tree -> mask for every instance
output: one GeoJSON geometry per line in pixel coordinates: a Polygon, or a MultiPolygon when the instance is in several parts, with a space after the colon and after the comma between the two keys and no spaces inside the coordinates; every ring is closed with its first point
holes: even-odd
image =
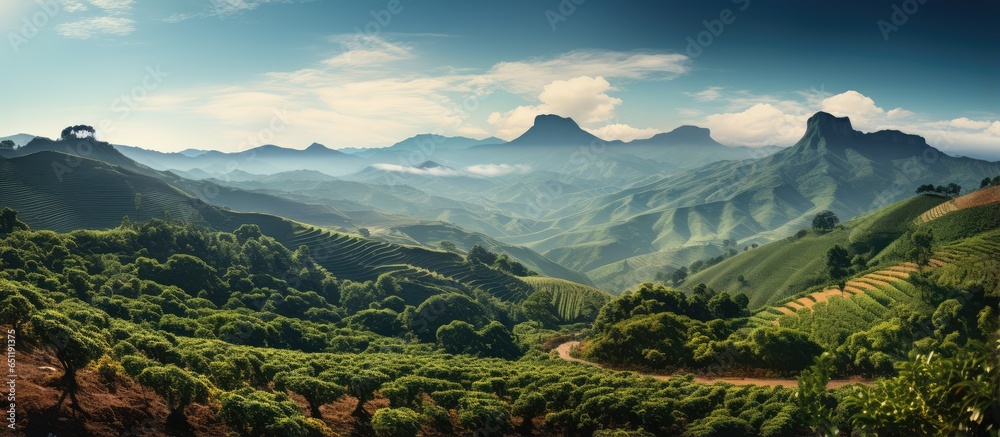
{"type": "Polygon", "coordinates": [[[102,341],[96,339],[77,322],[54,310],[47,310],[36,314],[30,320],[32,335],[39,344],[47,344],[54,350],[56,357],[64,371],[62,379],[63,391],[56,406],[57,411],[68,396],[71,401],[71,409],[84,413],[76,397],[79,386],[76,377],[77,371],[83,368],[104,354],[106,346],[102,341]]]}
{"type": "Polygon", "coordinates": [[[481,246],[477,244],[471,247],[466,257],[467,262],[471,264],[477,263],[484,264],[491,267],[497,260],[497,255],[489,251],[481,246]]]}
{"type": "Polygon", "coordinates": [[[846,249],[838,245],[836,245],[828,250],[826,256],[827,259],[826,264],[829,277],[833,280],[838,281],[846,277],[850,272],[850,268],[852,264],[850,255],[846,249]]]}
{"type": "Polygon", "coordinates": [[[436,336],[438,341],[446,352],[451,354],[474,353],[481,349],[481,340],[473,325],[461,320],[455,320],[448,324],[440,327],[437,331],[436,336]]]}
{"type": "Polygon", "coordinates": [[[945,188],[944,193],[952,197],[956,197],[960,195],[962,187],[954,183],[949,183],[945,188]]]}
{"type": "Polygon", "coordinates": [[[384,408],[376,411],[371,420],[371,425],[377,437],[412,437],[416,436],[422,425],[420,415],[408,408],[403,407],[401,408],[384,408]]]}
{"type": "Polygon", "coordinates": [[[277,427],[288,428],[288,419],[302,418],[300,408],[283,393],[275,394],[248,388],[232,392],[224,392],[220,399],[219,418],[240,434],[245,436],[288,435],[280,432],[277,427]]]}
{"type": "Polygon", "coordinates": [[[812,221],[812,229],[818,233],[826,233],[832,231],[840,222],[840,220],[835,213],[829,210],[824,210],[817,214],[812,221]]]}
{"type": "Polygon", "coordinates": [[[308,403],[310,413],[313,418],[321,418],[320,406],[334,402],[346,393],[344,386],[302,373],[280,372],[274,376],[274,386],[276,390],[283,391],[290,391],[302,395],[308,403]]]}
{"type": "Polygon", "coordinates": [[[358,229],[358,232],[362,237],[367,238],[371,237],[371,233],[369,229],[363,227],[358,229]]]}
{"type": "Polygon", "coordinates": [[[924,266],[928,265],[933,254],[932,248],[934,239],[932,231],[929,229],[925,232],[917,232],[911,235],[910,240],[910,248],[907,254],[908,258],[919,266],[924,266]]]}
{"type": "Polygon", "coordinates": [[[688,269],[685,265],[675,270],[671,275],[671,280],[673,285],[678,286],[682,284],[686,279],[688,275],[688,269]]]}
{"type": "Polygon", "coordinates": [[[547,403],[545,398],[540,393],[532,391],[533,392],[523,392],[512,405],[512,414],[522,418],[522,426],[526,429],[530,429],[532,425],[532,420],[536,417],[540,416],[545,413],[547,403]]]}
{"type": "Polygon", "coordinates": [[[444,250],[448,252],[456,252],[458,251],[457,247],[454,243],[450,241],[444,240],[439,243],[439,247],[443,250],[444,250]]]}
{"type": "Polygon", "coordinates": [[[0,212],[0,234],[7,234],[17,230],[27,230],[28,226],[23,222],[18,219],[16,211],[8,207],[4,207],[0,212]]]}
{"type": "Polygon", "coordinates": [[[923,184],[925,185],[920,185],[915,191],[917,194],[935,192],[936,190],[935,186],[931,184],[923,184]]]}
{"type": "Polygon", "coordinates": [[[0,149],[9,149],[11,150],[15,148],[16,144],[11,140],[2,140],[4,141],[0,141],[0,149]]]}
{"type": "Polygon", "coordinates": [[[17,335],[20,334],[21,325],[29,320],[35,310],[34,305],[19,293],[13,292],[6,295],[0,303],[0,321],[11,324],[17,335]]]}
{"type": "Polygon", "coordinates": [[[829,352],[825,352],[816,358],[812,366],[802,371],[797,382],[798,390],[796,396],[799,406],[802,421],[810,427],[816,435],[834,435],[838,434],[836,425],[831,420],[836,404],[836,399],[826,390],[834,365],[833,357],[829,352]]]}
{"type": "Polygon", "coordinates": [[[552,305],[553,297],[550,291],[544,290],[540,290],[533,293],[521,303],[521,308],[525,318],[541,323],[544,327],[551,328],[559,324],[557,309],[552,305]]]}
{"type": "Polygon", "coordinates": [[[363,406],[374,397],[374,392],[379,390],[390,378],[385,373],[375,370],[366,369],[357,371],[343,371],[341,370],[325,372],[319,375],[321,379],[334,380],[346,386],[348,394],[359,399],[353,414],[359,417],[367,416],[363,406]]]}
{"type": "Polygon", "coordinates": [[[154,366],[145,368],[139,375],[137,379],[139,383],[150,388],[165,399],[171,416],[178,418],[184,418],[184,408],[193,402],[203,403],[208,401],[209,390],[208,386],[204,380],[172,364],[165,366],[154,366]]]}
{"type": "Polygon", "coordinates": [[[93,127],[86,125],[77,125],[68,127],[62,130],[60,138],[64,140],[95,137],[96,131],[93,127]]]}
{"type": "Polygon", "coordinates": [[[991,183],[991,180],[988,176],[981,181],[980,189],[984,188],[989,187],[991,183]]]}

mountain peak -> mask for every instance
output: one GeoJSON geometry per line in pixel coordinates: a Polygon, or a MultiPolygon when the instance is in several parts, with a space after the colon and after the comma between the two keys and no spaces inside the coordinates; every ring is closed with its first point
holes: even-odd
{"type": "Polygon", "coordinates": [[[509,143],[511,145],[554,146],[577,145],[589,145],[596,141],[603,142],[601,139],[585,131],[571,118],[550,114],[536,115],[533,126],[520,136],[509,143]]]}
{"type": "Polygon", "coordinates": [[[443,166],[433,161],[428,160],[416,166],[416,168],[423,169],[428,169],[433,168],[444,167],[443,166]]]}
{"type": "Polygon", "coordinates": [[[856,133],[848,117],[837,117],[828,113],[820,111],[809,118],[807,122],[807,133],[814,132],[824,135],[837,135],[850,136],[856,133]]]}
{"type": "Polygon", "coordinates": [[[543,114],[535,117],[533,127],[543,128],[564,129],[580,129],[580,127],[572,118],[559,116],[554,114],[543,114]]]}
{"type": "Polygon", "coordinates": [[[818,112],[808,119],[806,133],[794,146],[788,149],[791,154],[796,155],[811,154],[816,152],[841,154],[846,150],[850,149],[869,158],[883,161],[918,156],[930,147],[922,137],[893,130],[887,130],[871,133],[865,133],[854,130],[849,117],[837,117],[825,112],[818,112]]]}
{"type": "Polygon", "coordinates": [[[711,133],[709,129],[691,125],[685,125],[677,128],[672,131],[658,134],[648,139],[635,141],[643,144],[648,143],[652,144],[675,145],[695,145],[722,146],[711,137],[711,133]]]}
{"type": "Polygon", "coordinates": [[[310,146],[305,149],[307,151],[322,151],[329,150],[328,148],[321,144],[313,142],[310,146]]]}

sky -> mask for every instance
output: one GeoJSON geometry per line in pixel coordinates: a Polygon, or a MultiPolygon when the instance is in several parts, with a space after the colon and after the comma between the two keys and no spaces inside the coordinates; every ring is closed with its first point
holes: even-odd
{"type": "Polygon", "coordinates": [[[67,125],[90,124],[105,141],[165,151],[193,148],[238,151],[266,144],[303,149],[315,141],[332,148],[386,146],[419,133],[512,139],[528,128],[537,114],[552,113],[573,118],[585,129],[605,139],[633,140],[688,124],[708,127],[716,140],[728,145],[789,146],[801,137],[807,117],[820,110],[850,117],[859,130],[897,129],[925,136],[930,144],[950,153],[1000,160],[1000,1],[874,0],[837,2],[740,0],[687,1],[535,0],[476,1],[424,0],[5,0],[0,5],[0,30],[7,39],[1,50],[0,92],[5,104],[0,116],[0,136],[23,133],[54,137],[67,125]]]}

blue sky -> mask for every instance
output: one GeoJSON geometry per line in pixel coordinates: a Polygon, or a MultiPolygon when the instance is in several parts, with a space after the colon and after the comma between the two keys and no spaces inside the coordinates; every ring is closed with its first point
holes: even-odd
{"type": "Polygon", "coordinates": [[[539,112],[573,116],[583,127],[607,139],[638,139],[688,123],[709,127],[717,140],[730,145],[791,145],[802,133],[805,119],[819,109],[850,117],[861,130],[892,128],[925,135],[930,143],[953,153],[1000,159],[1000,7],[997,3],[931,0],[828,2],[741,0],[706,1],[510,0],[504,2],[408,0],[336,1],[252,0],[6,0],[0,8],[0,26],[8,41],[0,51],[5,66],[0,87],[7,107],[0,121],[0,136],[21,132],[55,136],[66,124],[93,124],[107,141],[163,150],[206,148],[233,151],[270,143],[301,149],[316,141],[332,147],[379,147],[422,132],[509,139],[524,131],[539,112]]]}

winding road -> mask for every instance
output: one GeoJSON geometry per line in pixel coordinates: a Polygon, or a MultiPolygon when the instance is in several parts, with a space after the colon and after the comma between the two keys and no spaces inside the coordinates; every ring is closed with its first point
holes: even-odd
{"type": "MultiPolygon", "coordinates": [[[[763,378],[715,378],[711,377],[695,376],[694,381],[696,382],[710,384],[717,382],[723,382],[735,385],[754,385],[775,387],[779,386],[793,388],[797,387],[797,379],[763,378]]],[[[580,363],[610,370],[618,370],[600,364],[573,357],[570,353],[581,343],[578,341],[569,341],[559,345],[556,349],[560,358],[567,361],[580,363]]],[[[857,383],[872,385],[871,381],[865,380],[858,378],[852,378],[850,379],[842,379],[830,380],[827,386],[828,389],[836,388],[857,383]]],[[[659,380],[666,380],[674,375],[668,375],[639,372],[635,372],[643,375],[652,377],[659,380]]]]}

